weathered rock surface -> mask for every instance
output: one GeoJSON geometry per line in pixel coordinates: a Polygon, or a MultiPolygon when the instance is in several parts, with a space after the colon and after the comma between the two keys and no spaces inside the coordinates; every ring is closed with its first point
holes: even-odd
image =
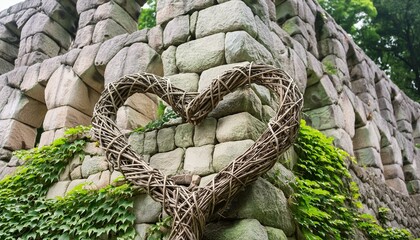
{"type": "Polygon", "coordinates": [[[222,240],[235,239],[258,240],[268,240],[267,233],[265,229],[257,220],[253,219],[245,219],[232,222],[225,222],[211,223],[207,225],[204,234],[204,240],[222,240]]]}

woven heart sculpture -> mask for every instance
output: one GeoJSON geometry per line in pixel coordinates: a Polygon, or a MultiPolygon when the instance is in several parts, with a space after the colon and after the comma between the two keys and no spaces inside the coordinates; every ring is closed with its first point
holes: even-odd
{"type": "Polygon", "coordinates": [[[162,204],[165,211],[173,217],[173,222],[170,239],[196,240],[200,238],[208,218],[223,209],[241,188],[254,181],[274,165],[278,157],[292,145],[298,133],[302,103],[302,95],[290,76],[283,71],[270,66],[249,64],[248,66],[238,67],[226,72],[213,81],[207,89],[200,93],[188,93],[171,85],[167,79],[146,73],[127,75],[118,80],[107,85],[95,107],[92,122],[94,136],[99,140],[101,147],[105,149],[107,158],[115,168],[120,170],[128,181],[135,185],[146,189],[149,195],[162,204]],[[120,130],[115,123],[117,109],[131,96],[136,93],[154,93],[169,104],[185,121],[196,124],[206,117],[217,105],[225,95],[241,87],[250,85],[252,82],[266,87],[271,90],[277,95],[279,107],[275,117],[270,120],[268,127],[250,148],[217,174],[212,182],[203,187],[190,188],[178,185],[160,171],[149,166],[140,155],[135,152],[128,143],[128,139],[120,130]]]}

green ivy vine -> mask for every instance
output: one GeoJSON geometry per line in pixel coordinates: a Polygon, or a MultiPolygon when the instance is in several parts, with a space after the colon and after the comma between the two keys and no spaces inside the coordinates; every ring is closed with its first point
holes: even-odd
{"type": "Polygon", "coordinates": [[[295,175],[297,176],[294,195],[292,200],[295,217],[300,226],[302,232],[306,239],[312,240],[331,239],[354,239],[356,229],[360,230],[370,239],[398,240],[411,239],[411,235],[407,230],[403,229],[384,228],[379,225],[373,216],[366,214],[360,214],[359,211],[361,204],[359,200],[359,190],[357,184],[351,180],[351,176],[346,166],[346,161],[352,161],[348,153],[333,146],[333,139],[327,137],[319,131],[308,126],[302,120],[299,136],[295,145],[295,150],[299,158],[298,162],[294,170],[295,175]]]}
{"type": "Polygon", "coordinates": [[[140,133],[154,130],[162,128],[164,124],[170,121],[179,117],[177,113],[171,109],[167,108],[167,106],[161,101],[159,101],[159,103],[157,107],[157,112],[156,114],[157,116],[156,120],[154,120],[146,124],[145,126],[141,126],[135,129],[134,128],[134,132],[138,132],[140,133]]]}
{"type": "Polygon", "coordinates": [[[51,145],[33,149],[15,152],[16,156],[25,161],[24,165],[18,168],[16,172],[0,181],[0,239],[58,239],[62,240],[69,239],[134,239],[135,231],[133,227],[135,218],[131,210],[133,206],[133,189],[127,184],[117,187],[109,186],[97,191],[86,190],[81,186],[76,187],[64,197],[52,199],[46,199],[47,192],[53,183],[58,181],[61,173],[72,157],[76,154],[82,153],[86,141],[86,137],[77,140],[78,136],[85,136],[89,127],[77,127],[66,131],[66,137],[55,140],[51,145]]]}

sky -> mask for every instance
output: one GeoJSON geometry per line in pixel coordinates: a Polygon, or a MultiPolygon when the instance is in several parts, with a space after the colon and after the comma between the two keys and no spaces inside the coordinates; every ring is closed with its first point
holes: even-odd
{"type": "Polygon", "coordinates": [[[9,7],[23,1],[24,0],[0,0],[0,11],[1,11],[8,8],[9,7]]]}

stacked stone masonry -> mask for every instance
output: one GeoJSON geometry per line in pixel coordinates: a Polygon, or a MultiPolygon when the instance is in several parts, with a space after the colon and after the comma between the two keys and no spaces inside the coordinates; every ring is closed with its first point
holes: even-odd
{"type": "MultiPolygon", "coordinates": [[[[399,208],[407,210],[406,205],[418,209],[419,204],[414,201],[420,193],[420,149],[415,145],[420,143],[420,105],[407,97],[374,63],[315,1],[311,0],[209,0],[157,1],[157,27],[137,31],[137,19],[145,0],[28,0],[0,12],[0,142],[0,175],[10,174],[19,162],[10,156],[13,150],[34,147],[36,143],[44,145],[61,136],[66,127],[89,124],[94,105],[105,85],[129,73],[148,72],[167,77],[176,86],[187,91],[203,91],[215,77],[234,66],[255,62],[274,65],[287,71],[295,80],[304,94],[304,117],[310,125],[335,138],[334,143],[354,156],[360,165],[377,178],[375,183],[361,181],[367,195],[374,193],[375,204],[369,203],[369,199],[364,199],[365,206],[376,214],[375,206],[384,204],[392,210],[399,208]],[[377,189],[392,193],[391,201],[382,199],[377,189]]],[[[200,176],[202,184],[211,180],[211,176],[244,150],[255,140],[276,108],[275,101],[268,90],[256,85],[230,94],[202,124],[196,126],[179,122],[161,130],[131,135],[130,140],[137,150],[146,156],[151,165],[170,175],[187,174],[200,176]]],[[[154,95],[135,94],[118,112],[117,124],[127,131],[155,119],[157,99],[154,95]]],[[[254,239],[274,239],[277,229],[282,229],[287,236],[296,236],[294,230],[265,223],[257,217],[235,213],[236,218],[250,218],[234,223],[245,228],[258,225],[263,237],[254,239]]],[[[389,224],[406,227],[419,236],[419,228],[403,213],[395,215],[395,221],[389,224]]],[[[92,173],[82,173],[83,164],[70,170],[68,181],[75,181],[80,176],[86,180],[92,173]]],[[[139,221],[139,231],[156,220],[157,215],[146,221],[139,221]]],[[[109,178],[105,167],[95,179],[109,178]]],[[[102,157],[94,156],[87,161],[104,162],[102,157]]],[[[214,229],[223,227],[215,224],[214,229]]]]}

